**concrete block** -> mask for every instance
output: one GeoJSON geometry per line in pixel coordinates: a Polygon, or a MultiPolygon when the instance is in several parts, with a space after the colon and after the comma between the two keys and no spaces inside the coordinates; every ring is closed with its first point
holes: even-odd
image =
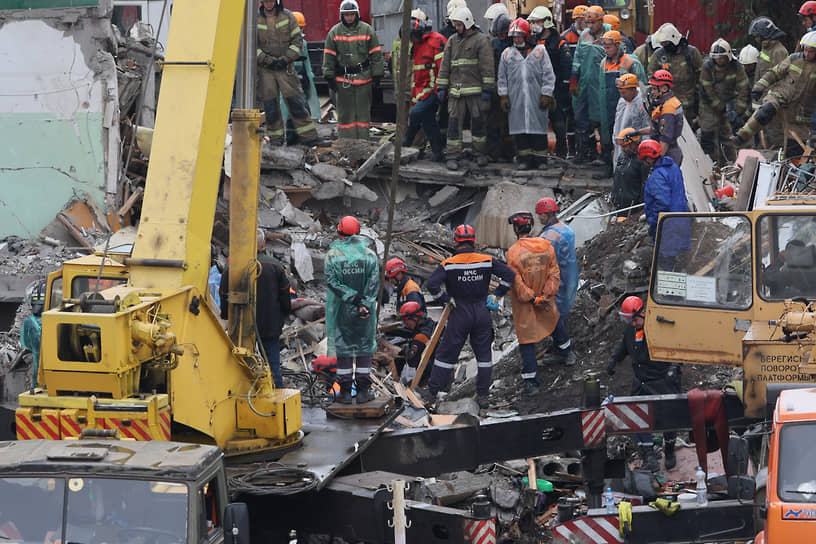
{"type": "Polygon", "coordinates": [[[289,202],[280,212],[287,224],[294,225],[304,228],[311,228],[315,223],[311,216],[305,212],[295,207],[289,202]]]}
{"type": "MultiPolygon", "coordinates": [[[[517,240],[512,228],[506,221],[509,216],[518,211],[529,211],[534,213],[535,204],[541,198],[548,197],[553,198],[554,194],[551,189],[529,186],[524,186],[508,182],[503,182],[492,186],[488,191],[481,206],[481,210],[474,224],[478,244],[507,249],[517,240]]],[[[533,233],[540,232],[541,227],[536,216],[536,223],[533,233]]]]}
{"type": "Polygon", "coordinates": [[[320,182],[313,176],[305,170],[294,170],[289,172],[290,177],[291,176],[293,185],[297,186],[310,187],[318,186],[320,182]]]}
{"type": "Polygon", "coordinates": [[[260,185],[267,187],[278,187],[289,186],[293,184],[293,179],[287,172],[280,170],[270,170],[272,171],[267,171],[260,174],[260,185]]]}
{"type": "Polygon", "coordinates": [[[328,200],[341,197],[345,194],[346,185],[341,181],[335,181],[333,182],[328,182],[315,186],[312,190],[312,197],[318,200],[328,200]]]}
{"type": "Polygon", "coordinates": [[[304,157],[304,149],[296,146],[290,147],[276,147],[265,145],[262,152],[261,169],[290,170],[299,169],[303,165],[304,157]]]}
{"type": "Polygon", "coordinates": [[[436,207],[441,205],[455,196],[459,192],[459,188],[453,185],[449,185],[442,188],[429,198],[428,202],[431,207],[436,207]]]}
{"type": "Polygon", "coordinates": [[[466,397],[455,401],[444,401],[440,403],[437,409],[437,413],[442,414],[456,415],[463,414],[468,414],[479,417],[479,406],[475,399],[468,397],[466,397]]]}
{"type": "Polygon", "coordinates": [[[353,185],[345,187],[345,196],[358,199],[374,202],[379,199],[377,193],[360,183],[354,183],[353,185]]]}
{"type": "Polygon", "coordinates": [[[342,181],[347,178],[346,169],[325,163],[318,163],[311,166],[311,174],[315,176],[320,180],[326,182],[342,181]]]}

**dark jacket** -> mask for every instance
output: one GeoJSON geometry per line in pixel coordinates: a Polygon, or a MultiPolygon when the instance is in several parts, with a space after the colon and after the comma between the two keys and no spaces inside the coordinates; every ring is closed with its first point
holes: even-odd
{"type": "Polygon", "coordinates": [[[635,155],[629,155],[623,151],[618,158],[615,167],[613,185],[611,196],[612,201],[617,208],[625,208],[643,202],[643,186],[649,174],[649,169],[647,165],[635,155]]]}
{"type": "Polygon", "coordinates": [[[471,247],[465,246],[457,249],[454,255],[444,260],[433,273],[426,284],[428,291],[438,300],[445,302],[451,297],[455,298],[457,303],[473,303],[477,302],[483,304],[489,293],[491,276],[496,275],[500,281],[494,292],[496,296],[501,297],[510,289],[515,277],[515,272],[504,263],[488,255],[478,253],[471,247]]]}
{"type": "Polygon", "coordinates": [[[647,342],[642,330],[638,332],[631,324],[626,326],[623,337],[616,349],[609,364],[607,369],[614,369],[615,365],[629,356],[631,360],[635,379],[632,392],[633,395],[679,393],[680,371],[678,366],[670,363],[651,360],[649,356],[647,342]]]}
{"type": "MultiPolygon", "coordinates": [[[[256,298],[256,318],[258,330],[259,339],[278,338],[282,331],[284,317],[291,312],[290,284],[282,267],[270,257],[259,255],[258,259],[262,266],[261,273],[257,281],[256,298]]],[[[228,318],[229,266],[222,275],[219,291],[221,298],[221,316],[223,320],[228,318]]]]}

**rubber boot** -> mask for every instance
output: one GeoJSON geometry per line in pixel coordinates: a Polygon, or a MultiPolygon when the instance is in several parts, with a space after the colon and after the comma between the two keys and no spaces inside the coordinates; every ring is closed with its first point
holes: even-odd
{"type": "Polygon", "coordinates": [[[670,470],[676,466],[675,441],[664,441],[664,465],[666,470],[670,470]]]}
{"type": "Polygon", "coordinates": [[[659,471],[660,468],[653,446],[639,446],[638,448],[642,463],[641,466],[641,470],[649,471],[654,473],[659,471]]]}
{"type": "Polygon", "coordinates": [[[576,132],[575,135],[575,155],[573,161],[576,164],[581,164],[587,162],[587,154],[588,150],[587,145],[587,137],[586,133],[576,132]]]}
{"type": "Polygon", "coordinates": [[[375,396],[370,387],[366,387],[358,390],[357,394],[356,399],[357,404],[361,404],[369,402],[375,398],[375,396]]]}
{"type": "Polygon", "coordinates": [[[431,138],[430,143],[432,154],[431,160],[434,162],[441,162],[444,160],[443,147],[441,136],[438,135],[431,138]]]}
{"type": "Polygon", "coordinates": [[[335,396],[335,402],[343,404],[350,404],[353,402],[353,398],[351,394],[350,386],[349,384],[348,388],[342,387],[340,392],[335,396]]]}

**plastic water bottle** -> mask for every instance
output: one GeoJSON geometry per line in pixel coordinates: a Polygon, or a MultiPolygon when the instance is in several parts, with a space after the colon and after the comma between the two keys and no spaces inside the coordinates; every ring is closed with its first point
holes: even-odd
{"type": "Polygon", "coordinates": [[[706,474],[701,467],[697,467],[697,470],[695,475],[697,484],[696,482],[697,504],[699,506],[707,506],[708,502],[707,493],[706,474]]]}
{"type": "Polygon", "coordinates": [[[605,492],[602,495],[603,503],[605,507],[607,514],[616,514],[615,500],[611,488],[607,488],[605,492]]]}
{"type": "Polygon", "coordinates": [[[614,402],[614,395],[610,394],[605,398],[601,404],[601,406],[614,402]]]}

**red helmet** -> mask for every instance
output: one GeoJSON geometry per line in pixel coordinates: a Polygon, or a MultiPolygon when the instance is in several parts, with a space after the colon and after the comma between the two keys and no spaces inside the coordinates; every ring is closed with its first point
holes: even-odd
{"type": "Polygon", "coordinates": [[[513,226],[514,232],[517,234],[525,234],[531,232],[533,227],[534,221],[533,214],[527,211],[519,211],[508,217],[508,223],[513,226]]]}
{"type": "Polygon", "coordinates": [[[475,230],[472,226],[467,224],[463,224],[458,226],[455,230],[454,239],[456,243],[466,242],[475,243],[475,230]]]}
{"type": "Polygon", "coordinates": [[[340,221],[337,228],[337,234],[342,237],[346,237],[354,235],[359,234],[360,230],[360,226],[358,220],[352,216],[344,216],[340,221]]]}
{"type": "Polygon", "coordinates": [[[523,35],[526,42],[530,36],[530,24],[524,18],[518,18],[512,22],[509,28],[508,33],[508,37],[512,37],[515,35],[523,35]]]}
{"type": "Polygon", "coordinates": [[[642,315],[643,307],[644,307],[642,299],[636,296],[630,296],[623,300],[619,314],[623,318],[631,319],[639,315],[642,315]]]}
{"type": "Polygon", "coordinates": [[[816,1],[810,0],[803,3],[798,12],[799,15],[804,16],[809,16],[816,15],[816,1]]]}
{"type": "Polygon", "coordinates": [[[664,85],[668,85],[669,87],[673,87],[673,77],[671,73],[667,70],[662,69],[654,72],[649,80],[649,85],[653,85],[657,86],[664,85]]]}
{"type": "Polygon", "coordinates": [[[536,214],[542,214],[552,212],[557,212],[559,209],[557,202],[552,198],[542,198],[537,202],[535,210],[536,214]]]}
{"type": "Polygon", "coordinates": [[[392,258],[387,261],[385,269],[385,274],[386,278],[391,278],[396,276],[399,272],[407,270],[407,266],[405,262],[399,258],[392,258]]]}
{"type": "Polygon", "coordinates": [[[402,318],[404,319],[411,318],[415,319],[424,317],[425,313],[422,309],[421,305],[415,301],[408,301],[401,306],[399,311],[402,318]]]}
{"type": "Polygon", "coordinates": [[[642,160],[646,158],[658,158],[662,153],[662,148],[659,142],[655,140],[644,140],[639,144],[638,149],[638,157],[642,160]]]}
{"type": "Polygon", "coordinates": [[[733,197],[735,193],[733,185],[727,185],[715,191],[715,196],[717,199],[721,199],[725,197],[733,197]]]}

